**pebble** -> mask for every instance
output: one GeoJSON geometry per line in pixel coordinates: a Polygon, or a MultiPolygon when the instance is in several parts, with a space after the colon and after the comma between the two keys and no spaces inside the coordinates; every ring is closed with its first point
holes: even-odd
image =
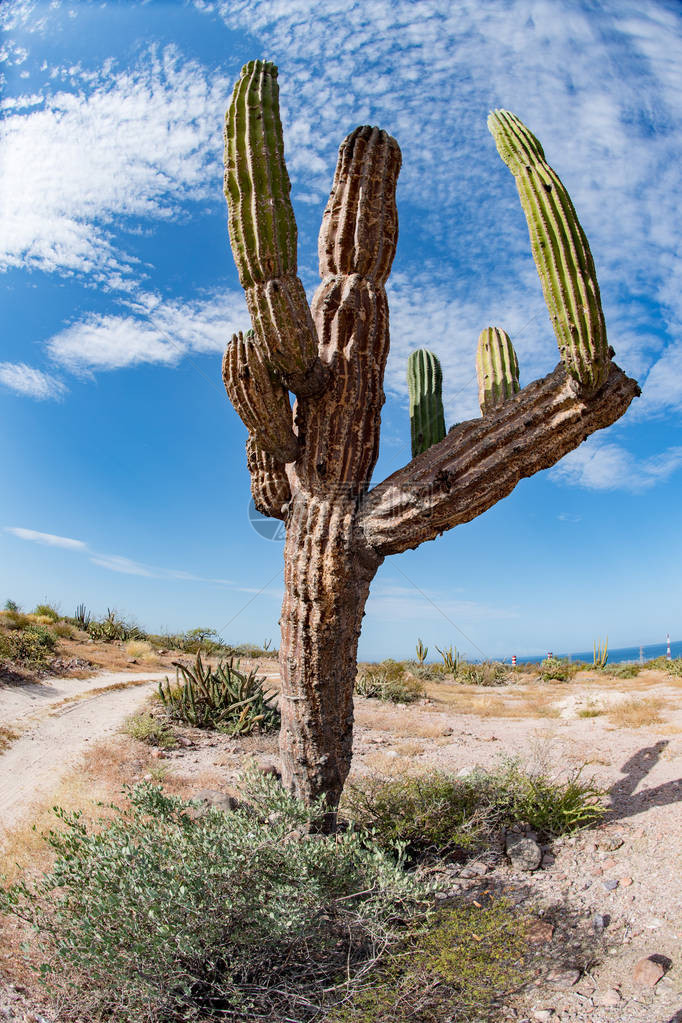
{"type": "Polygon", "coordinates": [[[665,972],[664,968],[660,963],[655,961],[652,957],[644,957],[636,963],[633,972],[633,979],[636,984],[648,987],[653,988],[663,976],[665,972]]]}
{"type": "Polygon", "coordinates": [[[603,886],[607,891],[613,891],[617,889],[619,885],[619,881],[616,879],[609,879],[601,881],[603,886]]]}
{"type": "Polygon", "coordinates": [[[467,879],[484,876],[491,869],[489,865],[480,861],[473,861],[465,865],[460,872],[460,877],[467,879]]]}
{"type": "Polygon", "coordinates": [[[520,834],[509,834],[506,839],[506,851],[514,867],[519,870],[526,872],[533,872],[540,866],[542,859],[542,850],[535,840],[520,834]]]}
{"type": "Polygon", "coordinates": [[[543,944],[551,941],[554,933],[554,926],[547,921],[537,920],[530,925],[527,936],[529,942],[533,944],[543,944]]]}
{"type": "Polygon", "coordinates": [[[551,984],[558,987],[571,987],[579,981],[581,974],[579,969],[568,967],[557,967],[549,972],[546,979],[551,984]]]}
{"type": "Polygon", "coordinates": [[[622,999],[618,990],[614,988],[609,988],[597,996],[597,1002],[600,1006],[607,1007],[614,1007],[619,1005],[622,999]]]}
{"type": "Polygon", "coordinates": [[[632,885],[634,880],[630,877],[620,878],[620,887],[624,888],[632,885]]]}
{"type": "Polygon", "coordinates": [[[595,913],[592,918],[592,925],[595,933],[601,933],[608,925],[608,917],[603,914],[595,913]]]}
{"type": "Polygon", "coordinates": [[[554,1008],[545,1008],[533,1011],[533,1018],[538,1021],[541,1021],[541,1023],[546,1023],[546,1021],[550,1021],[554,1015],[554,1008]]]}

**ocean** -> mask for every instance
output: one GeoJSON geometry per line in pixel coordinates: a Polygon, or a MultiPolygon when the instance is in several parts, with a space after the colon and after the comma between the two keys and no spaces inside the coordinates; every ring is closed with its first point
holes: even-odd
{"type": "MultiPolygon", "coordinates": [[[[666,655],[667,649],[667,643],[663,643],[612,649],[608,648],[608,663],[613,664],[631,662],[647,661],[666,655]]],[[[585,662],[591,665],[593,661],[593,649],[585,651],[569,653],[553,650],[553,656],[562,659],[585,662]]],[[[517,656],[517,663],[540,663],[548,654],[544,654],[535,656],[517,656]]],[[[682,657],[682,639],[670,643],[672,659],[682,657]]],[[[509,661],[511,657],[505,657],[504,661],[509,661]]]]}

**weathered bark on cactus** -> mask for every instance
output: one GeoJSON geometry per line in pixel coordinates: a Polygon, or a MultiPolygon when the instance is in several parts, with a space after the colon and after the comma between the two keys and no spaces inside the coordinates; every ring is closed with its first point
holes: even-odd
{"type": "Polygon", "coordinates": [[[518,359],[510,338],[505,331],[495,327],[490,327],[483,330],[479,336],[476,363],[479,393],[479,406],[483,415],[497,407],[520,390],[519,381],[519,368],[518,359]]]}
{"type": "Polygon", "coordinates": [[[422,348],[410,354],[408,358],[407,373],[412,457],[420,454],[443,439],[446,433],[442,395],[442,372],[439,360],[432,352],[422,348]]]}
{"type": "MultiPolygon", "coordinates": [[[[596,277],[584,284],[589,251],[585,240],[579,254],[565,238],[582,235],[567,197],[559,200],[564,237],[545,252],[548,303],[564,361],[550,375],[517,392],[518,369],[511,354],[482,419],[460,424],[380,485],[368,490],[378,453],[384,370],[389,349],[388,305],[384,286],[394,257],[398,231],[395,191],[402,156],[395,140],[375,127],[359,127],[343,141],[319,239],[320,283],[309,311],[296,272],[295,232],[277,104],[276,68],[255,60],[243,69],[226,120],[226,184],[231,240],[256,335],[246,344],[233,341],[226,357],[226,386],[250,432],[247,454],[256,506],[286,523],[285,580],[280,649],[282,731],[280,737],[283,783],[308,802],[323,794],[334,811],[350,766],[358,637],[371,582],[385,555],[400,552],[478,515],[511,491],[519,480],[553,464],[592,433],[622,417],[639,388],[605,356],[603,322],[595,311],[596,277]],[[577,341],[574,328],[583,287],[589,289],[589,315],[581,314],[577,341]],[[294,416],[281,396],[287,388],[298,396],[294,416]]],[[[499,113],[502,126],[495,138],[504,156],[532,137],[515,117],[499,113]]],[[[547,248],[539,234],[532,187],[521,195],[531,213],[533,246],[547,248]]],[[[534,140],[532,175],[549,176],[539,143],[534,140]]]]}

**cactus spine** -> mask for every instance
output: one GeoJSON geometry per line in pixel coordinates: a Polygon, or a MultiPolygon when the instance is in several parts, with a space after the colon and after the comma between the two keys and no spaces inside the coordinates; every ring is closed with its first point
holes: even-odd
{"type": "MultiPolygon", "coordinates": [[[[321,281],[309,311],[296,270],[296,229],[291,208],[277,101],[277,70],[272,64],[253,60],[241,71],[226,120],[226,192],[233,249],[255,334],[232,339],[225,362],[226,389],[249,430],[247,458],[254,500],[260,511],[285,521],[284,586],[279,647],[282,781],[288,789],[311,805],[324,795],[329,812],[319,824],[330,827],[351,762],[358,637],[372,580],[386,555],[402,552],[482,513],[512,491],[519,480],[551,466],[593,432],[609,425],[622,415],[639,389],[608,358],[589,253],[565,192],[545,164],[539,145],[512,115],[492,115],[498,147],[518,175],[535,252],[564,361],[553,372],[497,406],[519,387],[516,360],[506,335],[489,328],[479,361],[490,386],[485,404],[497,411],[445,431],[438,360],[425,350],[414,354],[408,363],[415,449],[423,453],[370,490],[370,480],[378,457],[384,371],[389,349],[387,281],[396,249],[398,226],[395,191],[402,158],[396,140],[375,126],[357,127],[342,143],[318,243],[321,281]],[[287,391],[297,396],[293,417],[287,391]],[[522,167],[514,154],[523,149],[522,167]]],[[[202,713],[202,700],[188,690],[182,706],[196,718],[202,713]]],[[[440,651],[445,663],[456,669],[457,651],[440,651]]],[[[419,643],[418,656],[426,658],[426,647],[419,643]]],[[[210,702],[221,703],[210,687],[210,702]]]]}
{"type": "Polygon", "coordinates": [[[479,334],[476,362],[479,394],[479,403],[482,414],[492,411],[520,390],[519,381],[519,366],[516,354],[509,336],[500,328],[488,327],[479,334]]]}
{"type": "Polygon", "coordinates": [[[408,356],[407,375],[411,432],[412,457],[422,453],[445,437],[446,433],[442,397],[442,372],[439,360],[433,353],[425,349],[419,349],[408,356]]]}
{"type": "Polygon", "coordinates": [[[500,155],[514,176],[528,225],[532,251],[561,356],[568,374],[578,382],[582,390],[592,393],[602,386],[609,374],[610,354],[595,267],[586,236],[580,224],[572,202],[562,182],[546,161],[542,146],[518,117],[506,110],[496,110],[489,115],[488,124],[500,155]]]}

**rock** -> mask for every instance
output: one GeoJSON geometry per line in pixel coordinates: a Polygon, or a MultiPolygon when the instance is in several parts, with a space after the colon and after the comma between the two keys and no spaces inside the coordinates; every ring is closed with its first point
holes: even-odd
{"type": "Polygon", "coordinates": [[[527,938],[530,943],[535,944],[544,944],[551,941],[554,933],[554,926],[547,921],[539,920],[535,920],[531,925],[527,933],[527,938]]]}
{"type": "Polygon", "coordinates": [[[534,839],[518,834],[508,834],[506,840],[506,852],[515,868],[527,872],[532,872],[540,866],[542,859],[542,850],[534,839]]]}
{"type": "Polygon", "coordinates": [[[460,872],[460,877],[467,879],[484,876],[491,869],[488,864],[480,861],[472,861],[464,866],[460,872]]]}
{"type": "Polygon", "coordinates": [[[157,748],[152,749],[150,754],[151,758],[156,760],[165,759],[165,754],[162,749],[157,748]]]}
{"type": "Polygon", "coordinates": [[[631,886],[633,883],[633,879],[630,877],[620,878],[620,887],[625,888],[631,886]]]}
{"type": "Polygon", "coordinates": [[[554,986],[565,988],[571,987],[579,981],[581,976],[580,970],[570,967],[556,967],[547,974],[547,981],[554,986]]]}
{"type": "Polygon", "coordinates": [[[550,1021],[554,1015],[554,1008],[544,1008],[542,1009],[538,1009],[533,1012],[533,1018],[541,1023],[546,1023],[546,1021],[550,1021]]]}
{"type": "Polygon", "coordinates": [[[648,987],[653,988],[663,976],[665,972],[663,965],[653,956],[649,957],[644,957],[637,962],[633,971],[633,979],[636,984],[648,987]]]}
{"type": "Polygon", "coordinates": [[[609,870],[614,869],[618,865],[616,860],[610,857],[603,861],[601,865],[604,870],[609,870]]]}
{"type": "Polygon", "coordinates": [[[180,735],[176,737],[177,744],[182,748],[191,748],[194,744],[190,738],[180,735]]]}
{"type": "Polygon", "coordinates": [[[600,934],[608,926],[609,920],[608,915],[595,913],[592,918],[592,923],[593,929],[596,934],[600,934]]]}
{"type": "Polygon", "coordinates": [[[244,807],[244,804],[239,800],[219,790],[201,789],[191,798],[195,801],[202,803],[207,808],[214,808],[219,809],[225,812],[230,812],[244,807]]]}
{"type": "Polygon", "coordinates": [[[272,777],[278,780],[281,780],[281,772],[277,766],[271,762],[266,762],[259,767],[260,771],[263,776],[272,777]]]}
{"type": "Polygon", "coordinates": [[[599,839],[599,847],[606,851],[614,851],[622,847],[624,843],[624,840],[622,836],[616,834],[612,835],[606,835],[599,839]]]}
{"type": "Polygon", "coordinates": [[[554,865],[555,861],[555,857],[551,852],[547,852],[543,854],[541,864],[542,868],[545,869],[549,868],[554,865]]]}
{"type": "Polygon", "coordinates": [[[603,886],[607,891],[613,891],[617,889],[619,885],[619,881],[615,879],[609,879],[601,881],[603,886]]]}
{"type": "Polygon", "coordinates": [[[619,1005],[622,999],[619,991],[614,988],[609,988],[596,996],[596,1001],[599,1006],[606,1007],[614,1007],[619,1005]]]}

